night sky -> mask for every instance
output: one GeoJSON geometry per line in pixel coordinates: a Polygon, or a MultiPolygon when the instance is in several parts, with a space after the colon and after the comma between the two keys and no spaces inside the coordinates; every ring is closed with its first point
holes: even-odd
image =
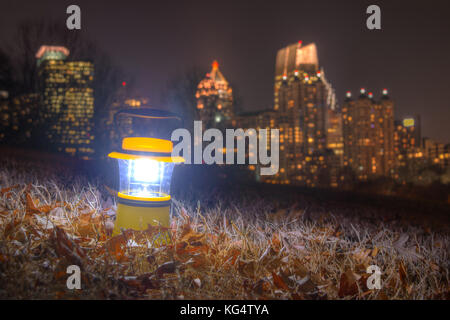
{"type": "Polygon", "coordinates": [[[271,108],[273,104],[273,80],[276,51],[284,46],[302,40],[304,44],[315,42],[318,48],[319,62],[336,91],[340,105],[346,92],[350,90],[355,94],[360,87],[365,87],[378,97],[382,88],[387,87],[396,103],[396,118],[421,113],[424,135],[446,143],[450,142],[450,78],[450,1],[361,1],[323,1],[319,0],[303,1],[201,1],[197,0],[183,1],[120,1],[2,0],[0,12],[0,44],[10,38],[19,22],[29,17],[47,17],[60,20],[63,27],[67,18],[66,7],[71,4],[79,4],[82,12],[82,30],[88,37],[109,53],[116,63],[135,76],[140,93],[149,97],[152,106],[161,107],[161,93],[169,78],[196,65],[209,69],[212,60],[217,59],[224,75],[239,91],[244,109],[251,110],[271,108]],[[366,7],[371,4],[380,5],[382,14],[382,31],[366,30],[366,7]]]}

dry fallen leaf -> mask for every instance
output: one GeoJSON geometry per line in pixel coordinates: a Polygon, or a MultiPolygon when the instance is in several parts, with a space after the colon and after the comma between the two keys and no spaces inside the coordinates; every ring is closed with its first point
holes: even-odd
{"type": "Polygon", "coordinates": [[[274,285],[278,288],[280,289],[287,290],[285,291],[289,290],[289,288],[282,278],[274,272],[272,272],[272,276],[274,285]]]}
{"type": "Polygon", "coordinates": [[[172,261],[161,264],[156,270],[155,273],[159,278],[163,276],[164,274],[169,273],[175,273],[177,268],[180,264],[180,262],[178,261],[172,261]]]}
{"type": "Polygon", "coordinates": [[[407,288],[408,286],[407,273],[403,262],[400,262],[398,268],[399,276],[402,284],[404,288],[407,288]]]}
{"type": "Polygon", "coordinates": [[[371,256],[374,257],[378,254],[379,249],[375,246],[373,250],[372,251],[371,256]]]}
{"type": "Polygon", "coordinates": [[[347,270],[346,272],[341,275],[340,282],[339,290],[338,294],[341,298],[346,296],[358,294],[358,287],[357,282],[361,277],[350,270],[347,270]]]}

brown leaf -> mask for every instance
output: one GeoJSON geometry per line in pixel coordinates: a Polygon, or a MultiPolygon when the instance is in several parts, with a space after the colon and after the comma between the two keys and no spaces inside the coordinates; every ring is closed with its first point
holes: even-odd
{"type": "Polygon", "coordinates": [[[201,245],[201,241],[205,238],[205,234],[204,233],[200,233],[194,232],[191,228],[188,233],[185,234],[181,237],[180,242],[186,241],[188,243],[192,245],[197,242],[200,242],[200,246],[201,245]]]}
{"type": "Polygon", "coordinates": [[[177,266],[181,263],[178,261],[169,261],[171,262],[167,262],[159,266],[155,272],[155,274],[159,277],[167,273],[175,273],[177,268],[177,266]]]}
{"type": "Polygon", "coordinates": [[[38,204],[39,203],[38,199],[34,200],[33,199],[29,193],[27,193],[26,196],[26,213],[28,214],[39,213],[37,214],[41,213],[39,209],[36,207],[35,202],[38,204]]]}
{"type": "Polygon", "coordinates": [[[55,249],[58,255],[67,259],[73,264],[80,266],[82,266],[82,259],[86,256],[83,249],[81,248],[67,236],[66,232],[62,229],[58,227],[55,227],[52,236],[54,243],[55,249]]]}
{"type": "Polygon", "coordinates": [[[375,246],[372,251],[371,256],[374,257],[378,254],[379,249],[375,246]]]}
{"type": "Polygon", "coordinates": [[[259,295],[263,295],[270,290],[270,284],[267,280],[263,279],[261,279],[254,285],[253,290],[254,292],[259,295]]]}
{"type": "Polygon", "coordinates": [[[106,250],[111,255],[119,262],[124,262],[128,260],[128,259],[125,254],[126,246],[128,239],[132,238],[134,231],[130,229],[126,229],[128,230],[125,230],[120,234],[109,239],[105,244],[103,250],[106,250]]]}
{"type": "Polygon", "coordinates": [[[226,261],[230,261],[228,262],[232,265],[234,265],[237,259],[241,253],[240,249],[234,248],[229,251],[231,251],[229,255],[225,260],[226,261]]]}
{"type": "Polygon", "coordinates": [[[275,251],[278,252],[281,248],[282,247],[279,234],[278,233],[274,233],[272,237],[272,246],[275,251]]]}
{"type": "Polygon", "coordinates": [[[248,277],[254,277],[255,273],[256,266],[256,262],[253,260],[248,261],[242,260],[240,258],[238,266],[239,272],[248,277]]]}
{"type": "Polygon", "coordinates": [[[144,290],[143,289],[142,285],[142,281],[133,276],[129,277],[120,278],[119,281],[127,286],[137,290],[140,291],[144,290]]]}
{"type": "Polygon", "coordinates": [[[440,267],[435,263],[434,262],[430,262],[430,266],[432,270],[438,272],[440,269],[440,267]]]}
{"type": "Polygon", "coordinates": [[[289,288],[282,278],[274,272],[272,272],[272,276],[274,285],[278,288],[281,289],[285,290],[289,290],[289,288]]]}
{"type": "Polygon", "coordinates": [[[407,275],[405,267],[403,263],[404,262],[400,262],[399,264],[399,268],[398,270],[401,282],[404,288],[407,288],[408,286],[407,275]]]}
{"type": "Polygon", "coordinates": [[[10,197],[11,195],[9,194],[11,190],[16,188],[20,186],[18,185],[14,185],[14,186],[2,188],[0,191],[0,194],[1,196],[6,195],[6,197],[10,197]]]}
{"type": "Polygon", "coordinates": [[[351,270],[347,270],[346,272],[341,275],[340,281],[340,285],[338,294],[340,298],[350,295],[354,295],[358,293],[358,288],[357,281],[358,281],[360,277],[352,271],[351,270]]]}
{"type": "Polygon", "coordinates": [[[204,254],[196,254],[193,258],[194,262],[192,266],[195,268],[199,268],[205,266],[207,262],[207,260],[204,254]]]}
{"type": "Polygon", "coordinates": [[[295,300],[305,300],[305,298],[303,294],[301,293],[292,293],[291,296],[292,299],[295,300]]]}
{"type": "Polygon", "coordinates": [[[54,274],[55,279],[58,280],[62,278],[67,276],[67,273],[65,271],[61,270],[60,271],[56,271],[54,274]]]}

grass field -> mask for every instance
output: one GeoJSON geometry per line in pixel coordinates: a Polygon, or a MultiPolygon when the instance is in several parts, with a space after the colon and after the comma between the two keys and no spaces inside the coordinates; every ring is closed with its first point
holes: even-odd
{"type": "Polygon", "coordinates": [[[171,229],[173,244],[161,247],[152,246],[152,240],[161,229],[154,227],[141,232],[128,230],[115,237],[110,236],[114,221],[115,200],[98,179],[90,180],[58,165],[1,160],[0,175],[0,298],[15,299],[304,299],[449,299],[449,213],[444,211],[438,212],[408,206],[372,205],[360,201],[340,200],[338,195],[331,199],[323,193],[319,198],[298,191],[281,198],[271,189],[238,189],[227,192],[206,188],[198,195],[188,188],[175,197],[171,229]],[[67,290],[67,266],[76,264],[81,268],[82,290],[67,290]],[[377,265],[381,272],[381,289],[368,289],[366,268],[371,265],[377,265]]]}

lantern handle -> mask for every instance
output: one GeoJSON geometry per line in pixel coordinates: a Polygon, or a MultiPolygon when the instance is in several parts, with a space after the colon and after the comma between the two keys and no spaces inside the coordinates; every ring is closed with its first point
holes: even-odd
{"type": "Polygon", "coordinates": [[[118,128],[118,124],[117,120],[120,115],[126,115],[132,117],[146,119],[174,119],[180,121],[182,126],[184,125],[182,118],[178,115],[174,113],[167,111],[158,109],[148,108],[138,108],[140,109],[132,108],[123,109],[118,111],[114,116],[114,124],[116,128],[118,128]]]}

